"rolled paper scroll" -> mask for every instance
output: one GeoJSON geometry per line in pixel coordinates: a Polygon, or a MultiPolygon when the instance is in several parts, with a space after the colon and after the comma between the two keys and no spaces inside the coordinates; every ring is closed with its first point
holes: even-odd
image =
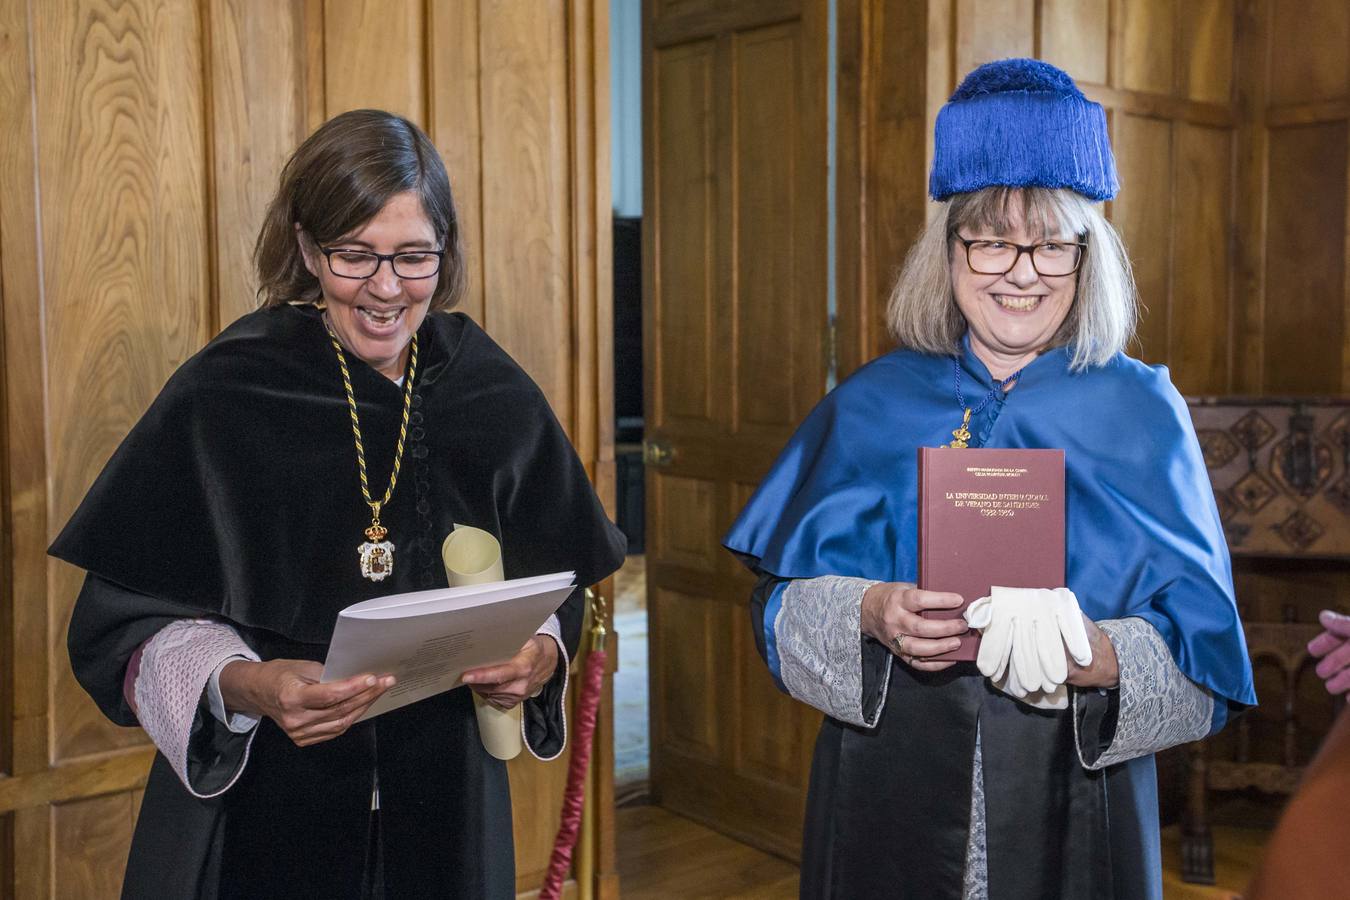
{"type": "MultiPolygon", "coordinates": [[[[455,587],[504,580],[500,543],[491,533],[475,527],[459,525],[447,536],[442,546],[442,557],[450,586],[455,587]]],[[[502,710],[490,704],[476,692],[472,694],[481,740],[488,753],[497,759],[510,760],[522,751],[522,708],[519,704],[509,710],[502,710]]]]}

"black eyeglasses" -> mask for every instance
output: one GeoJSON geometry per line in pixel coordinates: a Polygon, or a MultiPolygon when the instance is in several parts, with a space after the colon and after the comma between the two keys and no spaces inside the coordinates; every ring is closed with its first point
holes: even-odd
{"type": "Polygon", "coordinates": [[[445,251],[441,250],[414,251],[386,254],[339,248],[320,248],[320,252],[325,256],[331,273],[337,277],[360,280],[370,278],[376,274],[382,262],[388,261],[395,275],[400,279],[413,280],[429,278],[438,274],[445,251]]]}
{"type": "Polygon", "coordinates": [[[1031,245],[1022,245],[1002,240],[966,239],[957,235],[956,239],[965,247],[968,265],[973,273],[988,275],[1005,275],[1015,267],[1023,253],[1029,254],[1034,269],[1038,275],[1053,277],[1069,275],[1077,271],[1088,246],[1086,242],[1058,241],[1046,241],[1031,245]]]}

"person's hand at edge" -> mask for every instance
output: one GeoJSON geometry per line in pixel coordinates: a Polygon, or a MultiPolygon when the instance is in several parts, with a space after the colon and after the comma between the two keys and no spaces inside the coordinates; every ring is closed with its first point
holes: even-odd
{"type": "Polygon", "coordinates": [[[1327,691],[1332,694],[1344,694],[1350,691],[1350,617],[1331,610],[1322,610],[1319,616],[1319,622],[1325,630],[1307,645],[1308,652],[1319,660],[1316,667],[1316,673],[1324,681],[1327,691]]]}

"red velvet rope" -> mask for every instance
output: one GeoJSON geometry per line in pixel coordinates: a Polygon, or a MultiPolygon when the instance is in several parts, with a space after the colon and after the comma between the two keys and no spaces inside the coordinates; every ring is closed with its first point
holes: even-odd
{"type": "Polygon", "coordinates": [[[569,766],[568,779],[561,812],[561,820],[545,880],[539,894],[539,900],[556,900],[560,897],[562,883],[569,869],[581,822],[587,776],[607,656],[604,650],[592,650],[587,657],[573,731],[573,748],[569,766]]]}

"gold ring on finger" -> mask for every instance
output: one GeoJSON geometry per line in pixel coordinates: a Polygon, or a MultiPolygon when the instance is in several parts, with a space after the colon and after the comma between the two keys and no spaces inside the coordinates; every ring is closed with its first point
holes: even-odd
{"type": "Polygon", "coordinates": [[[896,654],[903,659],[903,641],[909,635],[902,633],[898,633],[892,637],[892,643],[895,649],[896,654]]]}

